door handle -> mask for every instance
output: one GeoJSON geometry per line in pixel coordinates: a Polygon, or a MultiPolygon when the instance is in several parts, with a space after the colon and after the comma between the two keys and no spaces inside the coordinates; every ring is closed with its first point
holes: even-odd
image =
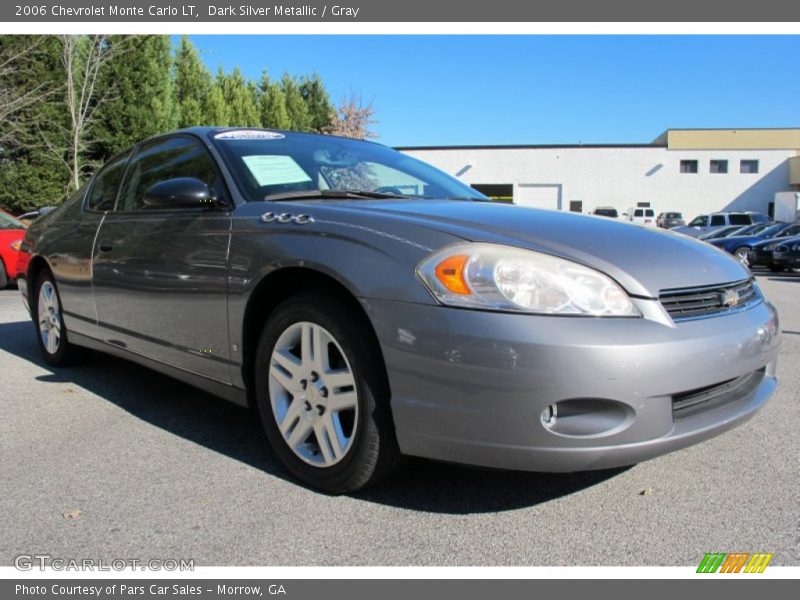
{"type": "Polygon", "coordinates": [[[109,253],[113,250],[113,246],[109,245],[101,245],[97,248],[101,254],[105,254],[109,253]]]}

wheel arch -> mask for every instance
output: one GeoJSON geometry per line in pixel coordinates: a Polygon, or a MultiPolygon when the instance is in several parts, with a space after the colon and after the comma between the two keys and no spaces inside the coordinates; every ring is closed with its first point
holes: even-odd
{"type": "Polygon", "coordinates": [[[47,260],[42,255],[34,255],[30,260],[25,274],[27,293],[27,301],[29,308],[32,314],[33,306],[32,295],[35,291],[36,282],[41,273],[46,270],[53,271],[47,260]]]}
{"type": "Polygon", "coordinates": [[[375,349],[382,368],[382,383],[385,387],[386,398],[389,398],[390,388],[383,355],[375,329],[365,309],[350,289],[335,277],[322,271],[304,266],[292,266],[278,269],[266,275],[256,284],[247,301],[242,324],[242,374],[248,394],[248,403],[253,406],[255,360],[260,334],[265,324],[277,306],[291,296],[304,292],[327,294],[347,303],[358,315],[364,328],[364,332],[375,349]]]}

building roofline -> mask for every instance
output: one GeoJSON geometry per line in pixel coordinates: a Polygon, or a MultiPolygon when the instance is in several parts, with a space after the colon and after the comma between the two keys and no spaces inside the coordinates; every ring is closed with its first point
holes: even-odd
{"type": "Polygon", "coordinates": [[[637,144],[532,144],[510,145],[443,145],[421,146],[400,146],[394,147],[395,150],[402,151],[433,150],[475,150],[530,149],[552,149],[591,148],[598,149],[607,148],[611,149],[618,148],[665,148],[667,144],[643,143],[637,144]]]}
{"type": "Polygon", "coordinates": [[[685,128],[670,128],[666,130],[666,132],[671,131],[795,131],[800,130],[800,126],[794,127],[707,127],[685,128]]]}

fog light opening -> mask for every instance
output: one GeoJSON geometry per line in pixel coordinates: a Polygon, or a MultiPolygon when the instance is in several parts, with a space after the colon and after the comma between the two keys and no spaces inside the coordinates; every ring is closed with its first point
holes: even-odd
{"type": "Polygon", "coordinates": [[[555,425],[557,417],[557,405],[551,404],[544,409],[541,414],[541,421],[544,426],[548,428],[552,428],[555,425]]]}

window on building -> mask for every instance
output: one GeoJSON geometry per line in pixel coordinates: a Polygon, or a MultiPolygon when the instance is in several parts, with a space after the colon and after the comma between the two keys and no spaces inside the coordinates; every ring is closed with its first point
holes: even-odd
{"type": "Polygon", "coordinates": [[[575,212],[582,213],[582,208],[583,204],[581,200],[571,200],[569,204],[570,210],[571,212],[575,212]]]}
{"type": "Polygon", "coordinates": [[[726,160],[712,159],[710,162],[710,173],[724,174],[728,173],[728,161],[726,160]]]}
{"type": "Polygon", "coordinates": [[[513,184],[472,184],[471,187],[485,195],[494,201],[506,203],[513,203],[513,184]]]}
{"type": "Polygon", "coordinates": [[[759,171],[759,160],[740,160],[740,173],[749,174],[757,174],[759,171]]]}
{"type": "Polygon", "coordinates": [[[695,174],[698,173],[698,160],[680,160],[680,172],[683,173],[695,174]]]}

